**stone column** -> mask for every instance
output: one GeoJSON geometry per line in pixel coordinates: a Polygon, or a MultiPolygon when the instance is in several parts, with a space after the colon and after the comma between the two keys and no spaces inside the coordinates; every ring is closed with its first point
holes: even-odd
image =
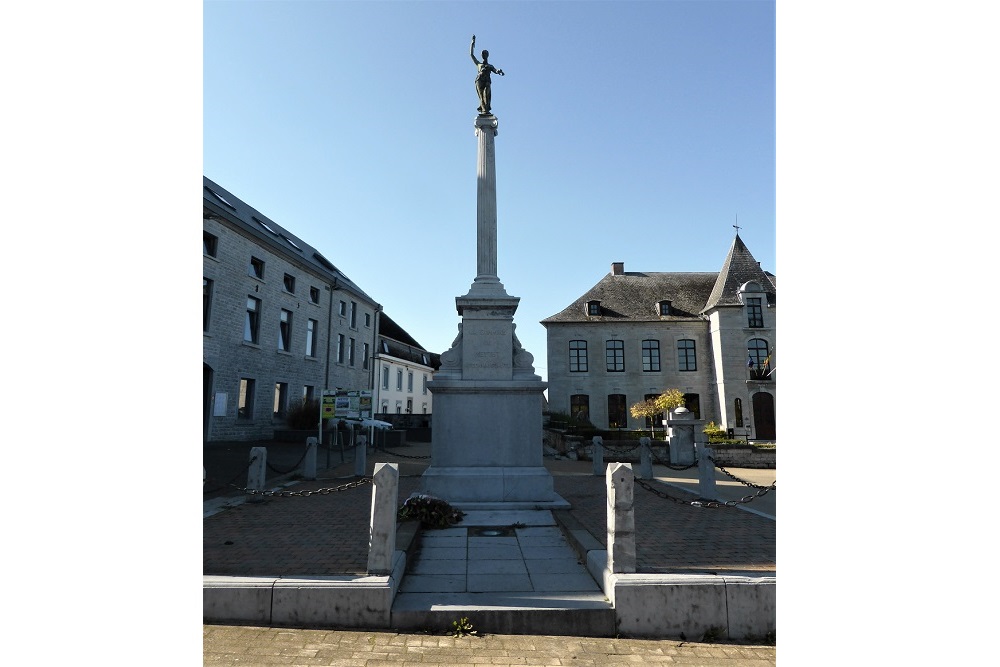
{"type": "Polygon", "coordinates": [[[607,500],[607,569],[612,573],[634,573],[636,569],[634,502],[634,475],[631,464],[618,462],[608,465],[606,476],[607,500]]]}
{"type": "Polygon", "coordinates": [[[494,115],[477,116],[475,123],[475,131],[478,141],[477,160],[477,275],[475,282],[499,283],[497,271],[497,219],[495,153],[494,138],[497,134],[498,121],[494,115]]]}
{"type": "Polygon", "coordinates": [[[650,446],[651,440],[649,437],[642,437],[640,440],[640,465],[638,477],[641,479],[650,479],[653,477],[652,470],[652,462],[650,446]]]}
{"type": "Polygon", "coordinates": [[[699,474],[699,494],[701,498],[713,500],[717,499],[715,473],[715,467],[710,459],[712,455],[712,450],[704,443],[699,441],[696,445],[699,474]]]}
{"type": "Polygon", "coordinates": [[[355,475],[361,477],[365,476],[367,465],[367,436],[358,436],[355,442],[354,453],[355,451],[355,475]]]}
{"type": "Polygon", "coordinates": [[[594,436],[593,439],[592,456],[593,472],[594,476],[600,476],[606,473],[603,460],[603,438],[600,436],[594,436]]]}
{"type": "Polygon", "coordinates": [[[391,573],[396,534],[398,498],[398,464],[381,462],[376,464],[373,478],[373,484],[371,508],[369,553],[366,572],[370,575],[384,576],[391,573]]]}

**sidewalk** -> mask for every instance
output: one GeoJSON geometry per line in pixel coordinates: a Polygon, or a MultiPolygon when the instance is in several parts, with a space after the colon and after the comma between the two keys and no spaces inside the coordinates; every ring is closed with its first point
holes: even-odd
{"type": "Polygon", "coordinates": [[[459,637],[385,631],[313,630],[205,625],[203,631],[203,664],[224,666],[259,667],[275,665],[361,666],[392,665],[419,665],[423,667],[486,664],[502,667],[507,666],[574,665],[600,667],[632,667],[640,663],[696,667],[773,667],[776,663],[776,647],[722,643],[694,643],[682,641],[528,635],[492,635],[459,637]]]}

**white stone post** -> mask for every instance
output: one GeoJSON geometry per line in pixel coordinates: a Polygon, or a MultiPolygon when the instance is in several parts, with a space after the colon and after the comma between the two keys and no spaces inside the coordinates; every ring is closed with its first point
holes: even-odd
{"type": "Polygon", "coordinates": [[[315,437],[308,437],[306,441],[306,451],[303,462],[303,478],[307,480],[315,480],[317,475],[317,457],[318,439],[315,437]]]}
{"type": "Polygon", "coordinates": [[[717,499],[716,490],[715,467],[710,458],[712,455],[712,450],[703,442],[696,443],[698,460],[699,478],[699,494],[701,498],[706,499],[713,500],[717,499]]]}
{"type": "MultiPolygon", "coordinates": [[[[247,489],[259,491],[263,491],[265,487],[266,473],[266,459],[267,453],[265,447],[253,447],[250,451],[250,456],[251,462],[248,470],[247,489]]],[[[262,495],[254,494],[249,494],[249,502],[261,502],[265,499],[262,495]]]]}
{"type": "Polygon", "coordinates": [[[381,462],[376,464],[373,479],[370,526],[370,535],[367,571],[369,575],[385,576],[391,574],[396,537],[398,490],[398,464],[381,462]]]}
{"type": "Polygon", "coordinates": [[[593,466],[593,473],[596,477],[605,474],[605,470],[603,460],[603,438],[600,436],[594,436],[593,439],[592,458],[593,466]]]}
{"type": "Polygon", "coordinates": [[[652,468],[652,460],[650,447],[651,439],[648,437],[642,437],[640,440],[640,464],[638,478],[643,479],[650,479],[653,477],[652,468]]]}
{"type": "Polygon", "coordinates": [[[356,443],[354,448],[355,452],[355,475],[360,477],[365,476],[367,464],[367,436],[358,436],[356,440],[352,437],[352,438],[356,443]]]}
{"type": "Polygon", "coordinates": [[[612,573],[634,573],[636,569],[634,502],[634,474],[630,463],[615,462],[608,465],[606,476],[607,500],[607,570],[612,573]]]}
{"type": "Polygon", "coordinates": [[[671,412],[668,422],[670,429],[669,449],[670,453],[670,463],[674,465],[690,465],[695,463],[694,440],[695,423],[693,414],[684,407],[679,407],[671,412]]]}

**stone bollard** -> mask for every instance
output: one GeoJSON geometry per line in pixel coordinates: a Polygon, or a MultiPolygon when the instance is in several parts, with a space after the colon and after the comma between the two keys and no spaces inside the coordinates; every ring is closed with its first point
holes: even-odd
{"type": "MultiPolygon", "coordinates": [[[[250,458],[252,462],[248,468],[247,489],[258,491],[263,491],[265,487],[266,473],[266,460],[267,452],[265,447],[253,447],[250,451],[250,458]]],[[[249,494],[248,502],[263,502],[264,498],[263,495],[255,494],[249,494]]]]}
{"type": "Polygon", "coordinates": [[[712,454],[712,450],[703,442],[698,442],[696,445],[698,460],[699,476],[699,494],[701,498],[711,500],[717,500],[715,473],[715,467],[711,460],[712,454]]]}
{"type": "Polygon", "coordinates": [[[605,474],[603,459],[603,438],[600,436],[593,436],[593,451],[592,455],[593,471],[594,476],[600,476],[605,474]]]}
{"type": "Polygon", "coordinates": [[[308,437],[306,441],[306,451],[303,462],[303,470],[302,474],[304,479],[309,480],[315,480],[317,476],[317,459],[318,439],[315,437],[308,437]]]}
{"type": "Polygon", "coordinates": [[[638,478],[643,479],[652,479],[653,475],[652,470],[651,439],[648,437],[642,437],[640,440],[640,464],[638,478]]]}
{"type": "Polygon", "coordinates": [[[615,462],[608,465],[606,476],[607,500],[607,569],[612,573],[634,573],[636,569],[634,502],[634,474],[630,463],[615,462]]]}
{"type": "Polygon", "coordinates": [[[361,477],[365,475],[367,466],[367,436],[357,436],[355,448],[355,475],[361,477]]]}
{"type": "Polygon", "coordinates": [[[385,576],[391,574],[393,554],[395,550],[398,498],[398,464],[381,462],[376,464],[373,479],[370,525],[370,535],[367,571],[368,575],[385,576]]]}

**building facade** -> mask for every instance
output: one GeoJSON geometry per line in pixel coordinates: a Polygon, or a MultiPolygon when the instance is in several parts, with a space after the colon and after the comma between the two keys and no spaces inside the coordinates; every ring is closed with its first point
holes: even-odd
{"type": "Polygon", "coordinates": [[[374,411],[381,416],[406,414],[411,415],[430,415],[432,411],[432,395],[427,386],[436,368],[440,366],[439,355],[427,351],[393,320],[383,312],[379,320],[379,336],[375,354],[376,384],[373,394],[374,411]]]}
{"type": "Polygon", "coordinates": [[[679,389],[696,418],[711,421],[741,437],[758,440],[776,439],[775,400],[776,276],[763,270],[737,234],[719,273],[659,273],[625,272],[623,263],[614,262],[610,273],[565,309],[541,322],[547,331],[549,410],[586,419],[599,428],[643,429],[649,426],[647,419],[631,417],[630,406],[671,389],[679,389]]]}
{"type": "Polygon", "coordinates": [[[275,428],[283,428],[288,409],[304,399],[319,398],[323,389],[373,389],[374,350],[378,339],[377,319],[382,307],[311,246],[209,179],[204,177],[203,206],[204,245],[203,250],[203,400],[205,441],[271,439],[275,428]]]}

